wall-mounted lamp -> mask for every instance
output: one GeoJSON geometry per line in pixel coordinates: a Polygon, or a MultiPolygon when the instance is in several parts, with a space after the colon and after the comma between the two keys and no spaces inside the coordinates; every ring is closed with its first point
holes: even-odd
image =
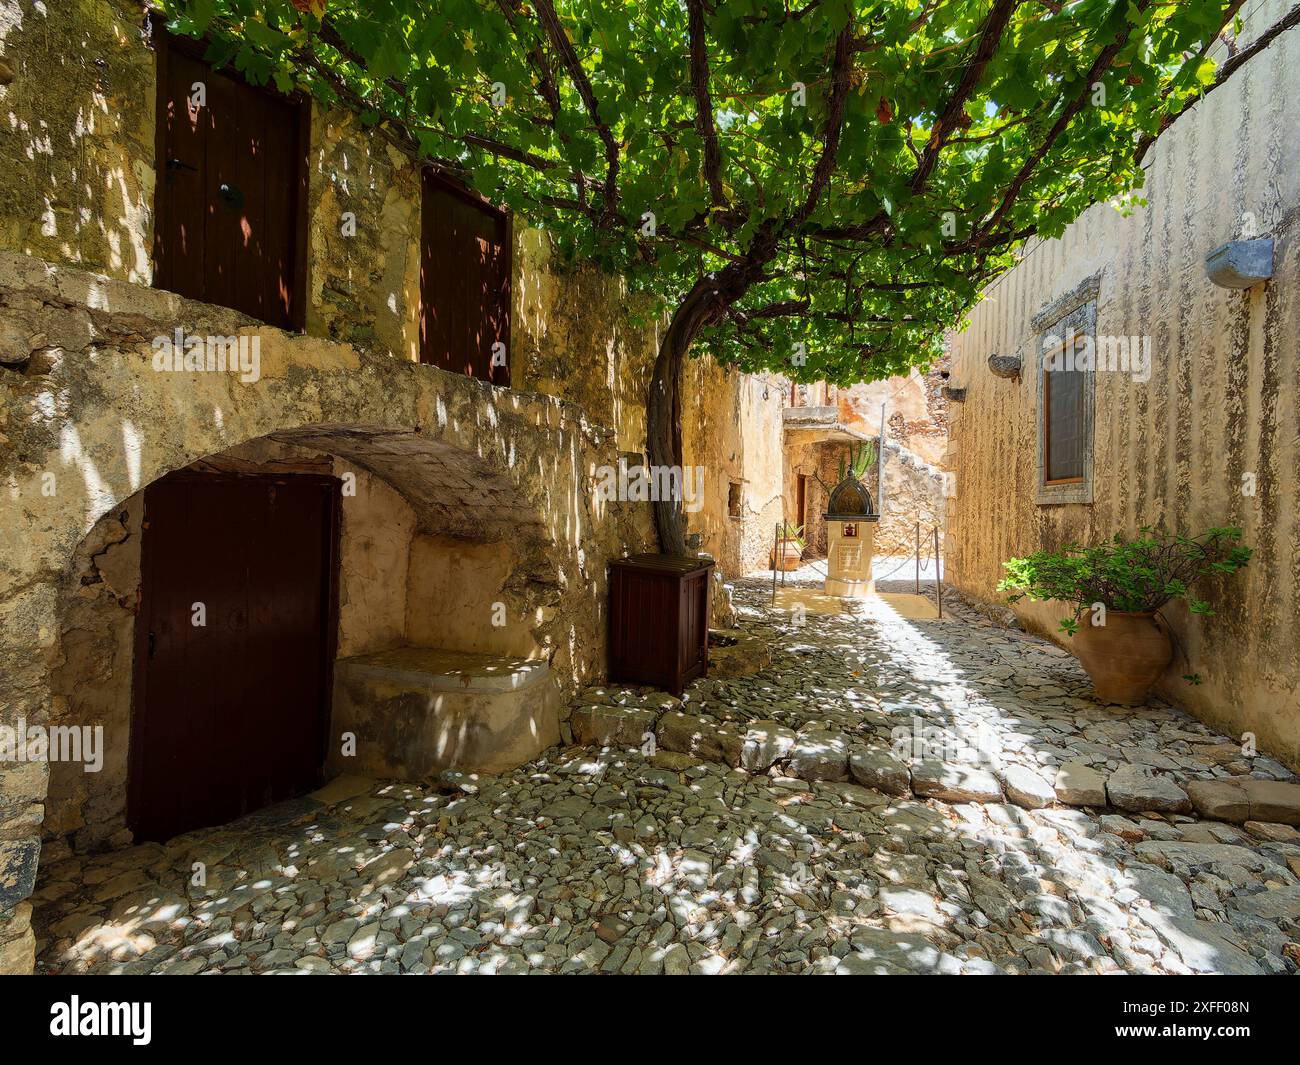
{"type": "Polygon", "coordinates": [[[987,362],[990,371],[994,376],[1007,379],[1018,379],[1021,373],[1022,363],[1018,356],[1007,356],[994,353],[989,355],[987,362]]]}
{"type": "Polygon", "coordinates": [[[1209,252],[1205,261],[1207,275],[1212,282],[1221,287],[1239,289],[1249,288],[1273,276],[1273,258],[1274,242],[1272,237],[1230,241],[1209,252]]]}

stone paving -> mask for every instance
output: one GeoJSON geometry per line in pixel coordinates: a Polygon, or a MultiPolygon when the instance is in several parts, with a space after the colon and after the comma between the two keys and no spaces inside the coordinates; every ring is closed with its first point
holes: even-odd
{"type": "Polygon", "coordinates": [[[949,602],[950,621],[906,621],[876,600],[855,614],[792,616],[768,607],[768,584],[757,578],[736,583],[741,628],[770,642],[772,664],[753,676],[699,681],[680,702],[658,692],[590,688],[575,704],[573,731],[588,744],[560,747],[508,775],[407,784],[341,778],[313,796],[270,808],[235,824],[98,856],[45,855],[35,902],[40,972],[228,972],[1053,973],[1296,973],[1300,957],[1300,789],[1286,769],[1162,704],[1128,709],[1096,703],[1076,662],[1055,646],[949,602]]]}

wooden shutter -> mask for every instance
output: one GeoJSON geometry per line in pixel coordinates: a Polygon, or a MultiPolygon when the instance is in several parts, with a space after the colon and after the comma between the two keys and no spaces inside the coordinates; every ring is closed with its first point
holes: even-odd
{"type": "Polygon", "coordinates": [[[309,120],[308,105],[248,84],[232,74],[215,70],[200,59],[203,45],[159,31],[157,166],[154,285],[188,297],[234,309],[281,328],[301,329],[305,322],[306,181],[309,120]],[[201,82],[206,99],[201,105],[193,101],[195,84],[201,82]]]}
{"type": "Polygon", "coordinates": [[[423,197],[421,265],[421,361],[498,385],[511,383],[508,363],[511,265],[511,228],[508,214],[431,172],[426,172],[423,197]],[[504,344],[505,365],[493,365],[493,344],[504,344]]]}

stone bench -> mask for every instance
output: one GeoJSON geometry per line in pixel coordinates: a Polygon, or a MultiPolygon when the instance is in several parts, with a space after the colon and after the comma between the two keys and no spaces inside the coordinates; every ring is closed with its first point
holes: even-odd
{"type": "Polygon", "coordinates": [[[409,646],[381,652],[342,659],[335,664],[332,718],[327,767],[331,774],[350,773],[366,776],[418,780],[445,769],[496,774],[518,766],[559,741],[560,694],[547,662],[409,646]],[[350,732],[356,736],[355,756],[342,755],[342,735],[350,732]]]}

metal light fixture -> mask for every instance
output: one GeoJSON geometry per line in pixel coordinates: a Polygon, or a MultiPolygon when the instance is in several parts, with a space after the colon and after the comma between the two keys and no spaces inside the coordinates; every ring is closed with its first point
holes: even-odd
{"type": "Polygon", "coordinates": [[[1212,282],[1223,288],[1246,289],[1273,277],[1273,264],[1274,242],[1272,237],[1230,241],[1216,248],[1207,255],[1205,262],[1207,275],[1212,282]]]}
{"type": "Polygon", "coordinates": [[[1022,361],[1018,356],[1007,356],[991,353],[986,361],[990,371],[994,376],[1007,379],[1018,379],[1021,373],[1022,361]]]}

